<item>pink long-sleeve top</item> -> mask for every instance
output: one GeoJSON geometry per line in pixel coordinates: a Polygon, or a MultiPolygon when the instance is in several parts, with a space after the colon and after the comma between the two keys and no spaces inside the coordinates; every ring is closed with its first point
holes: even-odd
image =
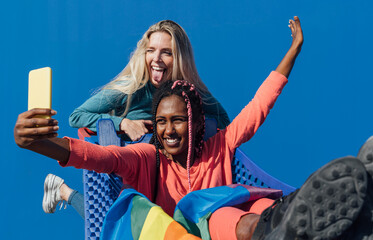
{"type": "MultiPolygon", "coordinates": [[[[156,161],[155,146],[145,143],[129,145],[125,147],[111,146],[100,146],[76,139],[68,138],[70,141],[70,148],[71,152],[68,162],[63,166],[71,166],[106,173],[115,173],[119,175],[123,178],[123,182],[130,185],[153,201],[154,199],[155,184],[158,184],[158,191],[155,203],[161,206],[165,212],[172,216],[174,210],[176,205],[189,191],[187,170],[160,153],[160,170],[158,181],[155,180],[156,172],[156,161]]],[[[190,169],[191,191],[231,184],[232,182],[231,161],[233,157],[235,149],[252,137],[260,126],[264,121],[287,82],[287,78],[279,73],[273,71],[262,84],[252,100],[231,123],[226,129],[220,131],[204,143],[202,154],[200,158],[196,159],[190,169]]]]}

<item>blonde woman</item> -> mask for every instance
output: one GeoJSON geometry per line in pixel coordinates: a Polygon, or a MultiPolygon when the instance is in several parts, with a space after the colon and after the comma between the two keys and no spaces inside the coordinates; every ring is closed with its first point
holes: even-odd
{"type": "Polygon", "coordinates": [[[113,120],[115,127],[117,131],[122,131],[132,140],[137,140],[148,131],[147,125],[151,126],[151,106],[153,94],[160,84],[171,79],[175,79],[186,80],[195,85],[203,100],[203,106],[206,117],[216,119],[219,128],[224,129],[230,122],[227,114],[221,105],[211,94],[206,86],[200,78],[196,68],[191,44],[189,39],[183,28],[173,21],[167,20],[163,20],[153,25],[146,31],[132,55],[128,64],[116,78],[105,86],[100,92],[90,98],[82,105],[73,111],[69,119],[70,125],[77,128],[87,127],[95,132],[97,120],[103,118],[109,118],[113,120]]]}

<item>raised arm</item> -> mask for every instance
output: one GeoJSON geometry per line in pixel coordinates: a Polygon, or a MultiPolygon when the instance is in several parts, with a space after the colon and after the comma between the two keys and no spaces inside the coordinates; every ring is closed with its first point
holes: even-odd
{"type": "Polygon", "coordinates": [[[296,59],[301,50],[301,49],[303,42],[303,34],[299,19],[296,15],[293,20],[289,20],[289,28],[291,29],[292,35],[293,40],[290,48],[276,69],[276,71],[288,78],[296,59]]]}
{"type": "Polygon", "coordinates": [[[230,145],[231,149],[234,149],[250,139],[256,132],[261,125],[265,120],[287,82],[287,78],[291,71],[297,57],[301,50],[303,39],[303,35],[298,16],[293,18],[295,20],[290,20],[290,24],[289,26],[292,32],[293,41],[290,48],[276,69],[276,71],[271,73],[269,77],[265,80],[257,91],[253,99],[232,122],[227,128],[226,135],[227,143],[230,145]]]}
{"type": "Polygon", "coordinates": [[[56,111],[49,109],[32,109],[19,115],[14,129],[14,138],[16,143],[19,147],[31,150],[59,161],[62,163],[67,163],[70,154],[69,145],[69,139],[57,138],[58,125],[58,121],[52,118],[49,119],[37,118],[37,115],[45,115],[52,116],[56,114],[56,111]]]}

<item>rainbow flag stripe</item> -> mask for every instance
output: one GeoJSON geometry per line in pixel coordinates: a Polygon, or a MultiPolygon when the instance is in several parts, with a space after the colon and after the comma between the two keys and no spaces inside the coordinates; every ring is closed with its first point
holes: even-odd
{"type": "Polygon", "coordinates": [[[101,240],[125,239],[132,240],[138,239],[143,240],[147,239],[172,240],[180,239],[181,240],[211,239],[208,228],[208,220],[212,213],[218,209],[225,206],[232,206],[252,201],[263,197],[272,198],[279,198],[283,193],[279,190],[260,188],[237,184],[224,186],[196,191],[189,193],[177,204],[173,218],[168,215],[158,206],[150,201],[142,194],[133,189],[125,189],[107,213],[101,234],[101,240]]]}

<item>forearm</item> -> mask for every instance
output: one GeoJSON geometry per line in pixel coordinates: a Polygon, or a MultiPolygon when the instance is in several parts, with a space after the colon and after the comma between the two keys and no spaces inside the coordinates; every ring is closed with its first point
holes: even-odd
{"type": "Polygon", "coordinates": [[[50,139],[45,139],[39,140],[35,142],[24,148],[35,152],[46,156],[56,160],[63,164],[67,163],[70,155],[69,139],[59,138],[52,138],[50,139]]]}
{"type": "Polygon", "coordinates": [[[276,72],[280,73],[286,77],[288,78],[293,67],[296,59],[300,51],[300,49],[296,49],[298,48],[292,46],[288,51],[276,69],[276,72]]]}
{"type": "Polygon", "coordinates": [[[110,90],[103,90],[98,93],[87,100],[80,106],[74,110],[74,112],[70,115],[69,120],[70,126],[75,128],[86,127],[93,131],[96,131],[96,124],[97,120],[105,118],[113,120],[116,130],[119,131],[119,125],[122,119],[121,115],[125,109],[127,96],[118,91],[110,90]],[[115,112],[112,114],[108,113],[115,112]]]}
{"type": "Polygon", "coordinates": [[[102,114],[90,112],[85,111],[80,109],[76,109],[70,116],[69,118],[69,122],[70,126],[75,128],[86,127],[93,131],[97,131],[96,126],[97,121],[100,119],[111,119],[114,123],[114,124],[116,131],[120,131],[119,127],[121,122],[123,118],[121,117],[115,116],[108,114],[102,114]]]}
{"type": "Polygon", "coordinates": [[[95,144],[72,138],[69,138],[71,150],[68,163],[66,164],[60,163],[61,166],[66,167],[70,166],[81,169],[93,170],[100,173],[111,173],[113,172],[127,179],[135,177],[136,173],[144,164],[147,165],[150,158],[151,160],[155,155],[154,145],[140,143],[138,144],[130,144],[124,147],[114,146],[115,145],[106,146],[102,146],[95,144]],[[148,157],[150,154],[151,158],[148,157]]]}

